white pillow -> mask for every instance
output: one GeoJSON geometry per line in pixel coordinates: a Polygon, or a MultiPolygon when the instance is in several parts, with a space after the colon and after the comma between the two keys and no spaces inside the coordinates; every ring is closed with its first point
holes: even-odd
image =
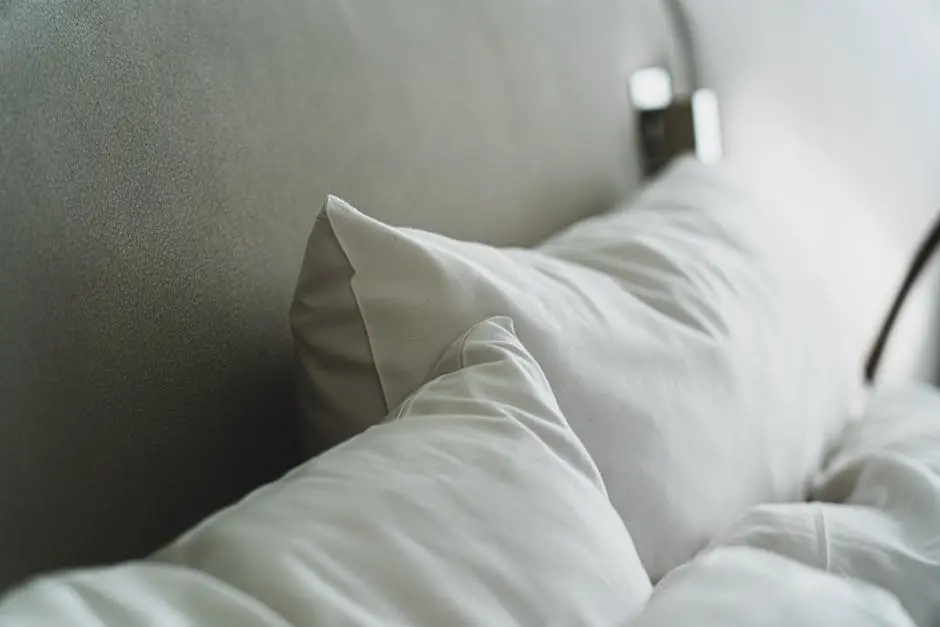
{"type": "Polygon", "coordinates": [[[430,375],[433,379],[393,413],[387,422],[320,456],[207,520],[156,555],[152,563],[64,576],[31,585],[0,603],[1,624],[40,624],[101,625],[147,624],[266,625],[401,625],[439,627],[443,625],[616,625],[633,618],[648,596],[651,586],[623,524],[610,504],[594,464],[563,418],[540,368],[514,336],[508,318],[479,323],[453,344],[430,375]]]}
{"type": "Polygon", "coordinates": [[[654,580],[686,560],[755,503],[803,498],[806,482],[817,469],[830,436],[842,428],[858,378],[829,303],[789,236],[762,208],[741,193],[730,175],[690,159],[680,162],[625,208],[580,223],[532,250],[495,248],[377,222],[336,198],[328,199],[312,231],[292,310],[292,323],[302,376],[301,383],[310,454],[353,435],[375,422],[425,381],[431,365],[453,336],[476,320],[504,313],[514,318],[521,339],[543,367],[565,415],[599,467],[614,503],[633,536],[644,564],[654,580]]]}
{"type": "Polygon", "coordinates": [[[876,390],[861,420],[845,430],[831,463],[819,479],[813,495],[826,502],[768,505],[755,508],[717,541],[724,545],[744,545],[770,550],[818,569],[866,581],[895,594],[919,627],[940,626],[940,393],[925,386],[876,390]]]}

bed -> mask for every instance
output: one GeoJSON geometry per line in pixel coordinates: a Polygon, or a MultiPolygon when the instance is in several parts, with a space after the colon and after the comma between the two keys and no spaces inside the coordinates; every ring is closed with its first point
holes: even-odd
{"type": "MultiPolygon", "coordinates": [[[[3,416],[0,422],[0,622],[108,624],[170,620],[256,624],[673,624],[682,616],[699,616],[703,624],[766,624],[812,607],[805,624],[936,624],[936,555],[933,546],[936,399],[927,384],[900,392],[860,386],[861,359],[940,195],[940,131],[933,122],[940,92],[934,77],[940,29],[933,4],[799,5],[622,0],[584,4],[528,0],[408,4],[297,0],[274,5],[200,2],[0,2],[0,310],[3,416]],[[645,179],[628,83],[637,69],[665,67],[678,94],[704,83],[718,92],[726,160],[716,169],[682,158],[655,180],[645,179]],[[469,501],[396,471],[424,463],[478,487],[469,501]],[[390,527],[349,513],[356,505],[327,476],[401,521],[390,527]],[[487,442],[429,430],[437,414],[463,416],[470,434],[496,432],[487,442]],[[468,455],[489,459],[471,478],[445,462],[468,455]],[[317,536],[291,525],[297,516],[318,520],[317,536]],[[519,379],[512,395],[484,372],[519,379]],[[419,431],[407,456],[389,443],[419,431]],[[226,549],[241,537],[260,541],[242,554],[226,549]],[[766,598],[760,616],[735,598],[766,598]],[[490,456],[500,449],[520,452],[503,466],[490,456]],[[384,555],[369,578],[369,548],[384,555]],[[486,492],[499,478],[517,490],[486,492]],[[454,454],[424,458],[437,445],[454,454]],[[307,563],[289,551],[306,545],[307,563]]],[[[892,347],[882,383],[933,378],[933,289],[922,290],[892,347]]]]}

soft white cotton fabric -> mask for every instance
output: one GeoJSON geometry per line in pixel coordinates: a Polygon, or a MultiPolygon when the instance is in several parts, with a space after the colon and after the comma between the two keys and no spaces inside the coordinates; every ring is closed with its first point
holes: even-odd
{"type": "Polygon", "coordinates": [[[204,627],[296,627],[275,611],[245,592],[216,578],[194,569],[148,562],[135,562],[123,565],[100,569],[90,569],[43,577],[9,593],[0,600],[0,627],[204,627]]]}
{"type": "Polygon", "coordinates": [[[451,346],[428,376],[432,380],[407,400],[383,424],[309,462],[200,524],[147,562],[51,577],[31,584],[0,601],[0,626],[217,625],[235,626],[334,625],[439,627],[448,626],[623,625],[636,615],[651,587],[625,527],[608,500],[598,471],[561,414],[541,369],[516,339],[508,318],[495,318],[476,325],[451,346]]]}
{"type": "Polygon", "coordinates": [[[912,621],[894,596],[881,589],[863,582],[820,571],[793,560],[758,549],[732,547],[717,549],[674,571],[660,582],[643,612],[628,627],[914,627],[912,621]]]}
{"type": "Polygon", "coordinates": [[[911,386],[875,392],[861,420],[847,428],[826,471],[821,475],[813,494],[822,502],[761,506],[736,523],[719,541],[721,545],[744,545],[762,548],[793,559],[820,570],[869,582],[896,595],[918,627],[940,626],[940,392],[928,387],[911,386]]]}
{"type": "Polygon", "coordinates": [[[859,381],[830,304],[791,238],[771,214],[738,190],[732,174],[688,159],[679,162],[637,198],[617,210],[577,224],[534,249],[501,249],[383,224],[336,198],[328,198],[311,236],[292,311],[296,347],[304,375],[305,415],[310,431],[356,432],[365,406],[394,407],[425,381],[430,367],[451,338],[474,321],[506,313],[515,320],[520,338],[541,364],[572,427],[599,466],[613,502],[629,528],[647,570],[655,580],[683,562],[756,503],[803,499],[808,479],[817,471],[829,439],[844,426],[859,381]],[[340,283],[352,289],[348,299],[330,296],[340,283]],[[361,319],[364,331],[346,335],[348,325],[361,319]]]}

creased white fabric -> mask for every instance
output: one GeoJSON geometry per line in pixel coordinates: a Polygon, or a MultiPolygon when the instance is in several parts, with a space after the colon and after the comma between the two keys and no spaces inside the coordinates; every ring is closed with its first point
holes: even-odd
{"type": "Polygon", "coordinates": [[[104,569],[91,569],[44,577],[8,594],[0,600],[0,626],[9,627],[196,627],[215,625],[229,627],[292,627],[290,623],[271,608],[221,580],[197,570],[170,565],[138,562],[104,569]]]}
{"type": "Polygon", "coordinates": [[[647,599],[651,586],[624,525],[609,502],[597,469],[561,414],[542,371],[514,335],[508,317],[480,322],[453,343],[429,374],[432,380],[410,397],[382,424],[313,460],[203,522],[145,563],[64,575],[35,582],[0,601],[0,626],[34,626],[218,625],[282,627],[286,625],[451,626],[618,625],[633,618],[647,599]]]}
{"type": "Polygon", "coordinates": [[[674,571],[660,582],[641,615],[628,627],[913,627],[911,620],[894,596],[872,585],[824,572],[767,551],[741,547],[724,547],[715,550],[674,571]]]}
{"type": "Polygon", "coordinates": [[[933,627],[940,624],[940,393],[926,385],[875,391],[862,419],[846,430],[826,471],[820,477],[813,493],[822,502],[770,505],[756,508],[735,525],[718,541],[722,545],[744,545],[766,549],[826,572],[869,582],[895,595],[919,627],[933,627]]]}
{"type": "Polygon", "coordinates": [[[311,398],[329,399],[329,403],[308,406],[306,420],[350,424],[361,419],[361,397],[336,394],[315,378],[325,370],[315,360],[332,350],[331,320],[364,320],[370,358],[344,365],[346,377],[359,380],[363,391],[379,377],[385,406],[394,406],[424,382],[430,366],[454,335],[486,316],[508,314],[515,320],[521,340],[541,364],[571,425],[597,463],[613,501],[632,534],[645,567],[655,580],[685,561],[752,506],[767,501],[801,500],[832,436],[844,426],[858,378],[829,303],[791,238],[770,213],[739,190],[733,174],[682,159],[638,197],[612,212],[577,224],[534,249],[501,249],[380,223],[336,198],[328,199],[310,241],[324,237],[320,229],[330,228],[352,267],[350,284],[356,300],[335,304],[327,316],[315,310],[324,303],[317,291],[331,288],[343,275],[324,277],[326,246],[309,246],[293,309],[295,337],[311,398]]]}

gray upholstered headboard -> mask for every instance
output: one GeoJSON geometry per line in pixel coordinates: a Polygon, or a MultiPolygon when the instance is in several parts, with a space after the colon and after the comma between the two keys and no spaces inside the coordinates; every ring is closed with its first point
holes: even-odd
{"type": "Polygon", "coordinates": [[[629,73],[643,65],[679,63],[672,26],[658,0],[574,2],[560,0],[348,1],[161,0],[0,0],[0,431],[0,588],[39,570],[126,558],[150,551],[209,512],[297,463],[287,310],[308,230],[325,193],[334,192],[384,219],[496,243],[529,243],[586,214],[605,208],[638,181],[632,114],[624,90],[629,73]]]}

